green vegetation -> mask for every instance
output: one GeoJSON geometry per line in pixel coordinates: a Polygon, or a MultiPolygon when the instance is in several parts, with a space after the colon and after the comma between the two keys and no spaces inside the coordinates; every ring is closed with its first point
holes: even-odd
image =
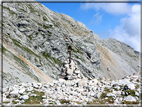
{"type": "Polygon", "coordinates": [[[27,3],[27,7],[30,9],[31,13],[37,12],[34,8],[30,2],[28,5],[27,3]]]}
{"type": "Polygon", "coordinates": [[[40,23],[36,23],[40,26],[42,26],[42,24],[40,23]]]}
{"type": "Polygon", "coordinates": [[[51,57],[48,53],[44,52],[43,51],[43,55],[51,64],[52,62],[50,61],[54,61],[53,65],[54,64],[56,64],[60,66],[61,67],[63,63],[59,60],[54,58],[55,57],[51,57]]]}
{"type": "Polygon", "coordinates": [[[105,93],[103,92],[100,97],[101,99],[105,98],[107,93],[105,93]]]}
{"type": "Polygon", "coordinates": [[[46,17],[44,15],[43,20],[44,21],[48,21],[46,17]]]}
{"type": "Polygon", "coordinates": [[[139,78],[138,80],[137,78],[136,82],[140,82],[139,78]]]}
{"type": "Polygon", "coordinates": [[[42,97],[44,94],[44,92],[35,91],[34,89],[34,92],[30,93],[32,94],[36,94],[38,96],[30,96],[28,100],[27,98],[25,101],[25,104],[40,104],[40,102],[44,102],[42,100],[43,98],[42,97]]]}
{"type": "Polygon", "coordinates": [[[32,40],[32,36],[30,36],[32,35],[28,36],[30,40],[32,40]]]}
{"type": "Polygon", "coordinates": [[[43,25],[43,28],[46,29],[52,28],[52,25],[49,26],[43,25]]]}
{"type": "Polygon", "coordinates": [[[38,35],[38,32],[34,33],[37,35],[38,35]]]}
{"type": "Polygon", "coordinates": [[[57,25],[57,22],[56,24],[54,20],[51,20],[55,27],[58,27],[60,25],[57,25]]]}
{"type": "Polygon", "coordinates": [[[2,103],[10,103],[10,101],[5,101],[2,103]]]}
{"type": "Polygon", "coordinates": [[[109,104],[107,103],[111,104],[115,102],[114,101],[113,97],[107,97],[107,99],[97,99],[92,101],[94,102],[87,102],[87,104],[109,104]]]}
{"type": "Polygon", "coordinates": [[[59,100],[61,104],[67,103],[65,104],[67,104],[71,101],[62,99],[60,100],[59,100]]]}
{"type": "Polygon", "coordinates": [[[75,53],[79,53],[83,55],[83,51],[82,53],[80,49],[77,48],[79,47],[73,46],[76,48],[71,50],[75,53]]]}
{"type": "Polygon", "coordinates": [[[82,58],[80,58],[76,55],[73,55],[78,59],[79,59],[83,62],[84,62],[86,61],[82,58]]]}
{"type": "Polygon", "coordinates": [[[14,104],[17,104],[19,101],[12,100],[13,105],[14,104]]]}
{"type": "Polygon", "coordinates": [[[6,9],[10,11],[10,8],[8,7],[3,6],[3,9],[6,9]]]}
{"type": "Polygon", "coordinates": [[[134,81],[132,80],[134,79],[130,79],[130,82],[134,81]]]}
{"type": "Polygon", "coordinates": [[[139,104],[139,101],[134,102],[133,100],[133,102],[127,101],[123,101],[123,104],[139,104]]]}
{"type": "Polygon", "coordinates": [[[11,15],[15,15],[14,14],[16,15],[16,13],[12,10],[9,9],[11,8],[3,6],[3,9],[7,9],[11,15]]]}
{"type": "MultiPolygon", "coordinates": [[[[21,67],[24,71],[28,71],[25,73],[27,74],[32,78],[39,82],[40,82],[40,81],[37,76],[36,76],[30,72],[27,72],[30,70],[29,65],[22,60],[17,56],[9,51],[5,48],[3,46],[3,51],[5,54],[7,56],[14,59],[19,66],[21,66],[21,67]],[[8,53],[6,53],[7,50],[8,53]]],[[[15,43],[17,43],[19,42],[15,40],[15,43]]],[[[21,47],[18,43],[17,46],[21,47]]],[[[30,48],[29,50],[31,51],[30,48]]],[[[12,76],[11,75],[11,77],[12,77],[12,76]]],[[[17,79],[16,78],[16,80],[17,80],[17,79]]]]}
{"type": "Polygon", "coordinates": [[[93,44],[94,43],[88,40],[84,40],[84,42],[93,44]]]}
{"type": "Polygon", "coordinates": [[[135,87],[137,90],[139,87],[138,83],[135,87]]]}
{"type": "MultiPolygon", "coordinates": [[[[131,95],[131,96],[136,96],[135,93],[136,90],[126,90],[126,92],[125,93],[127,92],[128,93],[128,95],[131,95]]],[[[126,94],[125,94],[126,95],[126,94]]]]}
{"type": "Polygon", "coordinates": [[[27,13],[27,11],[25,11],[25,10],[21,8],[20,11],[27,13]]]}
{"type": "Polygon", "coordinates": [[[110,89],[105,87],[104,90],[104,91],[109,92],[110,92],[110,89]]]}
{"type": "Polygon", "coordinates": [[[25,46],[21,46],[23,45],[18,41],[14,39],[11,38],[14,44],[23,50],[24,50],[28,53],[32,55],[36,55],[34,56],[38,57],[40,57],[36,54],[31,50],[25,46]]]}
{"type": "Polygon", "coordinates": [[[77,101],[75,101],[75,103],[79,104],[83,104],[81,102],[77,101]]]}

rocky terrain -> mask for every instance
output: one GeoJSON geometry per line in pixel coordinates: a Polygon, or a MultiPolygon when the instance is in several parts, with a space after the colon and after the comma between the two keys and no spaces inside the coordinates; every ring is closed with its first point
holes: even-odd
{"type": "Polygon", "coordinates": [[[65,104],[105,104],[109,103],[114,104],[139,104],[140,86],[140,75],[138,75],[140,70],[139,57],[139,52],[136,51],[131,47],[126,44],[114,39],[100,39],[98,35],[94,34],[94,32],[88,29],[82,22],[76,21],[71,17],[62,13],[60,14],[51,10],[39,3],[35,2],[36,3],[3,3],[3,22],[2,26],[3,30],[3,47],[1,50],[3,54],[3,76],[4,100],[5,104],[34,104],[35,101],[37,105],[38,104],[58,104],[56,105],[65,104]],[[72,48],[70,56],[69,52],[69,45],[72,48]],[[69,60],[71,57],[71,63],[69,60]]]}
{"type": "Polygon", "coordinates": [[[9,86],[11,87],[6,87],[2,90],[4,91],[3,96],[4,105],[19,105],[23,104],[23,105],[27,104],[31,104],[50,105],[78,105],[87,105],[100,104],[115,105],[119,105],[123,104],[123,106],[129,104],[135,105],[136,106],[140,106],[140,102],[141,92],[140,88],[141,84],[141,80],[139,74],[132,74],[134,75],[126,76],[125,78],[118,80],[103,80],[91,79],[93,80],[77,79],[78,78],[71,80],[59,79],[59,81],[55,81],[52,83],[38,83],[34,82],[30,83],[20,83],[19,85],[9,86]]]}

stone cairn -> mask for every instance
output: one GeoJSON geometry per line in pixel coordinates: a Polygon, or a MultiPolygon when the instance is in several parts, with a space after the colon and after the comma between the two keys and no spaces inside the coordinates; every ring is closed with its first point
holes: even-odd
{"type": "Polygon", "coordinates": [[[71,58],[71,60],[69,63],[69,57],[63,64],[62,68],[61,69],[61,77],[59,78],[62,78],[66,80],[70,80],[79,79],[83,79],[83,76],[79,69],[78,70],[77,64],[74,59],[71,58]]]}

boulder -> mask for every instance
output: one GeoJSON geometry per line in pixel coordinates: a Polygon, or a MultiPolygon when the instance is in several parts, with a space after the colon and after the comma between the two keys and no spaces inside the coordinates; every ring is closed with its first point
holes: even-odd
{"type": "Polygon", "coordinates": [[[74,71],[77,75],[78,74],[80,73],[80,69],[79,71],[78,69],[74,71]]]}
{"type": "Polygon", "coordinates": [[[21,96],[20,99],[24,99],[24,100],[29,98],[29,96],[27,95],[23,95],[25,96],[21,96]]]}
{"type": "Polygon", "coordinates": [[[99,93],[96,93],[94,97],[98,99],[99,99],[102,93],[101,92],[97,92],[99,93]]]}
{"type": "Polygon", "coordinates": [[[87,81],[85,80],[81,80],[77,82],[77,86],[80,87],[81,87],[87,84],[87,81]]]}
{"type": "Polygon", "coordinates": [[[10,95],[18,95],[18,89],[17,89],[15,91],[14,89],[11,93],[10,91],[10,95]]]}
{"type": "Polygon", "coordinates": [[[83,92],[81,93],[83,96],[87,96],[87,93],[89,92],[83,92]]]}
{"type": "Polygon", "coordinates": [[[38,88],[38,87],[37,83],[33,82],[32,85],[34,88],[38,88]]]}
{"type": "Polygon", "coordinates": [[[128,85],[127,83],[128,88],[132,90],[136,89],[135,88],[135,85],[133,83],[129,83],[128,85]]]}
{"type": "Polygon", "coordinates": [[[67,75],[67,79],[70,80],[74,79],[73,78],[71,75],[67,75]]]}
{"type": "Polygon", "coordinates": [[[136,99],[133,97],[129,95],[124,97],[124,101],[132,101],[136,102],[136,99]]]}
{"type": "Polygon", "coordinates": [[[68,75],[72,75],[73,71],[72,69],[68,69],[67,72],[68,75]]]}
{"type": "Polygon", "coordinates": [[[135,92],[135,95],[138,96],[139,96],[139,94],[136,90],[135,92]]]}
{"type": "Polygon", "coordinates": [[[19,89],[21,90],[17,93],[22,94],[25,92],[25,88],[21,88],[23,89],[19,89]]]}
{"type": "Polygon", "coordinates": [[[109,96],[113,97],[116,97],[116,95],[112,93],[108,93],[107,92],[106,97],[111,97],[109,96]]]}

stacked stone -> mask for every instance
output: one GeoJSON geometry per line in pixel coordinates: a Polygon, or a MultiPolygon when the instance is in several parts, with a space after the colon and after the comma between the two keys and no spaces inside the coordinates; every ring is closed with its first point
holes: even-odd
{"type": "Polygon", "coordinates": [[[62,68],[61,69],[61,78],[68,80],[81,79],[83,79],[83,76],[79,69],[78,70],[77,64],[72,58],[70,63],[68,58],[63,64],[62,68]]]}

